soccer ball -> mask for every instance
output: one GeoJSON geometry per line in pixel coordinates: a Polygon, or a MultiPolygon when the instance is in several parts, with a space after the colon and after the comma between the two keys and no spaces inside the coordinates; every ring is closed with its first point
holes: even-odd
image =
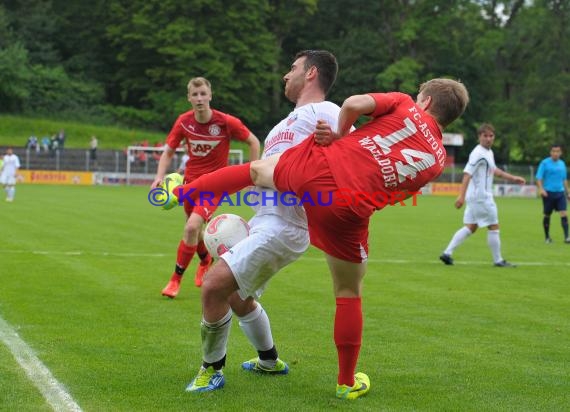
{"type": "Polygon", "coordinates": [[[233,214],[221,214],[211,220],[206,227],[204,234],[204,242],[211,256],[217,258],[249,235],[249,225],[244,219],[237,215],[233,214]]]}
{"type": "Polygon", "coordinates": [[[164,210],[169,210],[173,208],[178,205],[178,199],[172,194],[172,190],[176,187],[182,185],[184,181],[184,177],[176,172],[166,175],[159,187],[163,190],[159,197],[155,200],[161,203],[164,210]]]}

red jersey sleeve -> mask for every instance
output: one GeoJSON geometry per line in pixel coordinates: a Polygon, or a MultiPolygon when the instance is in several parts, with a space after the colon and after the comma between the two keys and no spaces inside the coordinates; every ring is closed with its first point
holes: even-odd
{"type": "Polygon", "coordinates": [[[241,120],[236,117],[232,116],[233,115],[226,114],[226,123],[228,131],[230,138],[238,140],[243,141],[247,139],[252,132],[243,124],[241,120]]]}
{"type": "Polygon", "coordinates": [[[368,93],[374,100],[376,104],[376,109],[369,115],[375,118],[383,115],[391,113],[399,104],[402,100],[411,98],[407,95],[402,93],[394,92],[389,93],[368,93]]]}
{"type": "Polygon", "coordinates": [[[166,142],[167,145],[174,150],[177,149],[184,138],[183,130],[181,124],[181,116],[179,116],[173,126],[167,137],[166,142]]]}

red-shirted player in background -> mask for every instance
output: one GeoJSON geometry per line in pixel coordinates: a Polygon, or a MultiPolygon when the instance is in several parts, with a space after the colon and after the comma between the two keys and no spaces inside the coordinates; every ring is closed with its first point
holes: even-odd
{"type": "Polygon", "coordinates": [[[314,137],[278,155],[247,164],[225,168],[205,176],[189,184],[174,188],[173,193],[178,199],[191,198],[198,201],[200,192],[231,193],[253,184],[277,189],[281,192],[294,191],[300,199],[308,195],[315,202],[319,193],[333,192],[333,202],[329,206],[304,202],[308,220],[311,243],[325,252],[328,265],[332,275],[336,300],[336,311],[334,325],[334,340],[337,348],[339,368],[336,397],[346,399],[354,399],[367,393],[370,387],[370,379],[363,373],[354,374],[361,344],[363,321],[361,302],[362,279],[365,273],[368,248],[368,223],[373,212],[385,206],[385,196],[397,195],[399,199],[403,192],[415,192],[443,172],[446,154],[442,142],[442,130],[464,112],[469,100],[467,89],[459,82],[448,79],[433,79],[421,85],[416,102],[403,93],[374,93],[349,97],[344,103],[339,114],[339,132],[333,132],[327,124],[321,122],[317,125],[314,137]],[[369,115],[374,119],[348,135],[349,128],[360,115],[369,115]],[[345,195],[339,197],[339,188],[359,195],[349,204],[345,195]]]}
{"type": "MultiPolygon", "coordinates": [[[[188,82],[188,99],[194,109],[180,115],[173,126],[167,138],[164,152],[159,161],[155,178],[150,188],[157,188],[164,178],[170,166],[176,150],[183,141],[186,146],[189,157],[184,174],[184,182],[190,182],[204,174],[227,166],[231,139],[243,141],[249,145],[249,155],[251,160],[259,160],[260,144],[255,135],[237,118],[210,108],[212,96],[210,81],[202,77],[195,77],[188,82]]],[[[202,239],[202,227],[212,216],[217,206],[204,205],[192,206],[189,202],[185,202],[184,207],[187,218],[182,239],[178,247],[175,269],[168,284],[162,291],[162,295],[174,298],[178,293],[183,275],[196,251],[201,260],[195,276],[195,286],[201,286],[203,277],[212,262],[202,239]]],[[[213,204],[217,205],[217,199],[213,199],[213,204]]]]}

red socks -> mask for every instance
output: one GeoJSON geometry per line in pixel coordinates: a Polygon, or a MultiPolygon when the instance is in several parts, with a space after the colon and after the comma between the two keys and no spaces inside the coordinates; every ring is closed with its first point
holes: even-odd
{"type": "Polygon", "coordinates": [[[176,274],[182,275],[189,264],[195,253],[197,249],[197,245],[186,245],[182,239],[179,244],[177,253],[176,270],[176,274]]]}
{"type": "Polygon", "coordinates": [[[224,194],[230,195],[244,188],[253,184],[250,174],[250,163],[244,163],[246,164],[225,167],[210,173],[205,174],[189,183],[175,188],[173,192],[178,198],[179,202],[190,199],[200,205],[201,192],[205,194],[204,198],[210,198],[220,196],[224,194]]]}
{"type": "Polygon", "coordinates": [[[337,348],[339,368],[338,381],[338,385],[354,386],[354,375],[361,345],[363,325],[363,320],[361,302],[361,297],[350,298],[336,297],[336,311],[334,327],[334,340],[337,348]]]}

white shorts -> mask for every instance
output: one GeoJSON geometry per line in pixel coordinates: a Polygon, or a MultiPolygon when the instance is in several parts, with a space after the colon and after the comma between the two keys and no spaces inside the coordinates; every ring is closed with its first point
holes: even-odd
{"type": "Polygon", "coordinates": [[[3,185],[7,185],[12,186],[16,184],[16,176],[13,174],[10,175],[6,173],[2,173],[0,176],[0,184],[3,185]]]}
{"type": "Polygon", "coordinates": [[[239,287],[238,293],[243,300],[251,297],[258,300],[270,279],[282,268],[298,259],[307,249],[310,244],[308,230],[289,224],[278,216],[272,215],[253,216],[250,222],[250,235],[220,257],[228,264],[239,287]]]}
{"type": "Polygon", "coordinates": [[[464,224],[477,224],[478,227],[487,227],[499,223],[498,218],[497,208],[493,198],[490,198],[483,201],[467,201],[463,220],[464,224]]]}

